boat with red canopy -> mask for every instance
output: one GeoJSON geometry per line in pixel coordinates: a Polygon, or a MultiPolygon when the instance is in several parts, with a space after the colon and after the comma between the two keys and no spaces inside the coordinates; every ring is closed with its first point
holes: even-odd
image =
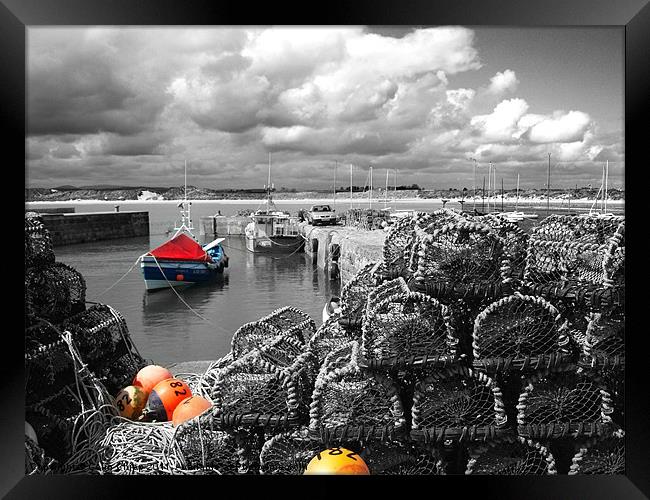
{"type": "Polygon", "coordinates": [[[211,280],[218,274],[222,273],[228,265],[228,258],[221,245],[225,238],[219,238],[202,246],[196,239],[192,232],[193,227],[190,212],[192,203],[187,201],[185,187],[185,199],[179,204],[181,217],[181,223],[175,227],[176,232],[172,238],[161,245],[141,256],[140,262],[145,284],[147,291],[152,291],[170,287],[184,286],[211,280]]]}

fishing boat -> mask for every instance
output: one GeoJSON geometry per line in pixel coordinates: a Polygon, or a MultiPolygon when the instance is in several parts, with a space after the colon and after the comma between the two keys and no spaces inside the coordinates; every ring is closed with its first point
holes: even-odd
{"type": "Polygon", "coordinates": [[[266,191],[266,208],[256,210],[250,216],[251,220],[245,229],[246,247],[248,251],[256,253],[295,253],[303,247],[305,241],[299,230],[299,218],[291,216],[289,212],[278,210],[273,202],[271,194],[272,189],[271,178],[271,163],[269,154],[268,182],[265,187],[266,191]]]}
{"type": "Polygon", "coordinates": [[[200,244],[192,232],[193,228],[191,217],[191,202],[187,201],[187,185],[185,181],[185,199],[179,204],[181,221],[174,226],[176,231],[172,238],[161,245],[141,256],[140,263],[146,289],[148,292],[171,287],[189,286],[196,283],[207,282],[213,279],[217,274],[221,274],[228,265],[228,258],[221,244],[226,238],[218,238],[204,245],[200,244]]]}

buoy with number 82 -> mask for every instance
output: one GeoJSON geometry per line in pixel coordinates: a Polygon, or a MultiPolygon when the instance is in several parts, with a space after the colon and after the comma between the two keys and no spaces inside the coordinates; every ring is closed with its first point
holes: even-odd
{"type": "Polygon", "coordinates": [[[356,453],[345,448],[336,447],[327,449],[318,453],[308,464],[306,469],[303,475],[370,475],[370,472],[364,460],[356,453]]]}
{"type": "Polygon", "coordinates": [[[159,422],[172,420],[174,411],[179,404],[185,399],[192,396],[190,388],[183,380],[172,378],[160,382],[154,387],[149,396],[144,412],[146,415],[146,420],[150,421],[154,420],[159,422]]]}
{"type": "Polygon", "coordinates": [[[132,385],[124,388],[115,396],[115,405],[122,417],[132,420],[136,420],[141,414],[147,402],[147,393],[142,388],[132,385]]]}

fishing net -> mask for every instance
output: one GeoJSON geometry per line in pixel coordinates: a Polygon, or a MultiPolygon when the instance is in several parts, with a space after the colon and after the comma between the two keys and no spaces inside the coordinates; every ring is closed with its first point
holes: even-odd
{"type": "Polygon", "coordinates": [[[244,431],[226,432],[215,428],[215,418],[208,412],[179,426],[174,439],[175,443],[179,448],[185,460],[185,468],[192,470],[202,470],[207,473],[224,475],[243,474],[257,474],[259,469],[259,457],[261,446],[261,439],[258,435],[244,431]]]}
{"type": "Polygon", "coordinates": [[[418,292],[410,292],[403,279],[399,278],[381,286],[369,299],[362,329],[362,357],[361,366],[375,367],[405,365],[424,365],[428,364],[443,365],[457,361],[457,348],[458,341],[451,323],[448,308],[433,298],[418,292]],[[389,289],[387,293],[378,292],[383,286],[389,289]],[[399,282],[394,286],[390,285],[395,282],[399,282]]]}
{"type": "Polygon", "coordinates": [[[175,376],[186,382],[192,391],[192,394],[199,395],[212,402],[212,398],[211,394],[217,378],[221,370],[222,370],[233,362],[232,354],[230,351],[228,354],[210,364],[203,374],[182,374],[180,373],[175,376]]]}
{"type": "Polygon", "coordinates": [[[505,371],[509,369],[523,370],[555,367],[559,364],[569,361],[571,353],[567,328],[567,321],[561,318],[557,309],[543,298],[516,293],[492,303],[477,316],[474,323],[473,342],[474,366],[491,371],[505,371]]]}
{"type": "Polygon", "coordinates": [[[457,366],[433,372],[424,377],[416,384],[413,397],[411,438],[426,442],[461,441],[493,438],[502,435],[506,432],[507,419],[501,390],[491,378],[480,372],[475,372],[465,366],[457,366]]]}
{"type": "Polygon", "coordinates": [[[448,224],[420,238],[417,254],[417,269],[412,277],[419,290],[435,297],[442,295],[475,295],[488,293],[493,294],[501,293],[502,281],[502,269],[509,269],[508,256],[504,249],[504,240],[487,226],[473,222],[462,221],[448,224]]]}
{"type": "Polygon", "coordinates": [[[510,439],[499,439],[480,446],[472,447],[469,453],[470,457],[465,474],[500,475],[557,475],[555,461],[550,451],[539,443],[520,437],[510,439]]]}
{"type": "Polygon", "coordinates": [[[558,284],[562,286],[574,284],[608,288],[622,286],[624,281],[625,243],[624,239],[625,229],[624,219],[602,219],[591,217],[573,217],[546,221],[539,225],[530,237],[523,280],[532,284],[558,284]]]}
{"type": "Polygon", "coordinates": [[[435,447],[423,448],[414,443],[405,443],[395,441],[387,442],[370,443],[361,455],[368,465],[371,475],[445,475],[446,465],[435,447]]]}
{"type": "Polygon", "coordinates": [[[47,265],[55,262],[55,256],[49,232],[44,226],[42,217],[34,212],[27,212],[25,215],[25,264],[26,268],[36,265],[47,265]]]}
{"type": "Polygon", "coordinates": [[[584,337],[581,343],[583,352],[579,364],[586,368],[596,368],[600,370],[615,369],[623,369],[625,364],[624,319],[623,313],[613,315],[600,313],[591,313],[584,337]]]}
{"type": "Polygon", "coordinates": [[[61,328],[70,331],[79,350],[91,369],[111,394],[115,394],[124,387],[130,384],[137,372],[148,363],[140,355],[132,341],[124,317],[110,305],[96,304],[82,312],[72,317],[62,323],[61,328]]]}
{"type": "Polygon", "coordinates": [[[318,363],[322,364],[326,356],[331,352],[353,340],[357,339],[358,337],[341,326],[339,322],[340,314],[336,313],[328,318],[318,329],[308,342],[306,349],[313,353],[318,363]]]}
{"type": "Polygon", "coordinates": [[[85,309],[86,284],[82,275],[73,268],[62,263],[52,263],[33,266],[25,270],[25,299],[27,314],[43,318],[56,323],[85,309]]]}
{"type": "Polygon", "coordinates": [[[119,418],[117,424],[108,428],[100,446],[101,452],[100,473],[105,474],[128,475],[132,474],[147,475],[178,474],[187,468],[184,455],[178,442],[174,440],[175,429],[170,422],[150,423],[134,422],[119,418]]]}
{"type": "Polygon", "coordinates": [[[609,432],[612,420],[610,416],[613,410],[610,394],[597,383],[572,369],[568,368],[564,371],[554,372],[545,370],[527,379],[517,405],[518,414],[517,418],[519,435],[529,438],[557,438],[569,436],[598,435],[609,432]]]}
{"type": "Polygon", "coordinates": [[[625,450],[624,433],[622,430],[614,433],[611,437],[590,439],[581,447],[572,460],[572,464],[568,472],[569,475],[588,474],[625,474],[625,450]]]}
{"type": "Polygon", "coordinates": [[[409,279],[413,270],[410,266],[411,254],[417,238],[415,228],[427,225],[431,219],[430,215],[423,213],[419,213],[412,217],[404,217],[399,219],[391,226],[386,235],[383,247],[383,263],[382,270],[386,279],[393,279],[399,277],[409,279]]]}
{"type": "Polygon", "coordinates": [[[232,352],[234,358],[239,358],[267,341],[280,335],[291,337],[304,344],[316,330],[314,321],[299,310],[292,307],[283,307],[256,321],[242,325],[234,334],[232,340],[232,352]]]}
{"type": "Polygon", "coordinates": [[[218,428],[225,429],[242,426],[251,427],[260,427],[279,430],[297,425],[306,417],[310,394],[307,390],[308,385],[304,380],[307,365],[304,357],[298,357],[294,363],[286,368],[267,361],[258,351],[254,351],[236,360],[218,372],[210,396],[215,408],[214,417],[217,421],[218,428]]]}
{"type": "Polygon", "coordinates": [[[341,303],[341,314],[338,322],[346,329],[353,329],[360,328],[362,323],[362,319],[370,292],[377,286],[378,276],[375,274],[381,263],[370,263],[363,267],[341,290],[340,305],[341,303]]]}
{"type": "Polygon", "coordinates": [[[386,376],[374,372],[362,371],[358,364],[358,342],[352,342],[327,356],[316,380],[310,408],[310,422],[309,426],[311,434],[326,442],[331,438],[338,439],[352,438],[357,439],[389,438],[404,431],[405,424],[404,413],[396,385],[386,376]]]}
{"type": "Polygon", "coordinates": [[[58,462],[54,459],[46,456],[45,452],[39,445],[27,436],[25,438],[25,475],[32,475],[37,474],[44,475],[56,473],[58,462]]]}
{"type": "Polygon", "coordinates": [[[305,427],[299,429],[290,433],[283,433],[273,436],[265,442],[261,450],[260,457],[260,474],[265,475],[302,475],[306,469],[308,464],[311,460],[324,446],[318,442],[309,438],[308,431],[305,427]]]}

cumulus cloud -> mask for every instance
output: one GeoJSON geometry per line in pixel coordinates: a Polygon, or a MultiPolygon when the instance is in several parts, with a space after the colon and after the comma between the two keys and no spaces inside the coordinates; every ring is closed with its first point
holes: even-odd
{"type": "Polygon", "coordinates": [[[583,139],[586,132],[591,123],[590,116],[584,112],[576,111],[571,111],[565,114],[559,110],[550,117],[546,117],[533,125],[528,132],[528,136],[531,141],[539,143],[562,142],[573,142],[583,139]]]}
{"type": "Polygon", "coordinates": [[[487,90],[493,94],[501,94],[507,91],[515,91],[519,83],[519,82],[514,71],[508,69],[503,72],[497,72],[490,80],[490,84],[487,90]]]}
{"type": "Polygon", "coordinates": [[[513,98],[499,103],[490,114],[474,116],[470,122],[475,131],[487,141],[508,141],[516,138],[519,132],[518,125],[519,120],[522,118],[529,108],[528,104],[524,99],[518,98],[513,98]]]}

